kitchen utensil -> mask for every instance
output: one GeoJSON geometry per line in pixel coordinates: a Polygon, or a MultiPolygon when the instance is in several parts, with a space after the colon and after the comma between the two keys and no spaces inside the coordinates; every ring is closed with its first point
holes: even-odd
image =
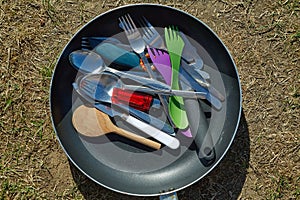
{"type": "MultiPolygon", "coordinates": [[[[93,51],[86,49],[82,49],[80,50],[76,50],[70,53],[69,58],[69,60],[71,64],[75,69],[80,71],[83,73],[98,73],[104,70],[110,68],[106,68],[103,60],[101,56],[93,51]]],[[[145,77],[149,75],[146,72],[142,71],[134,70],[130,70],[132,68],[129,66],[121,66],[126,69],[124,70],[128,70],[130,71],[126,71],[127,74],[135,75],[134,76],[130,78],[140,77],[145,77]]],[[[160,81],[162,77],[156,75],[156,79],[160,81]]],[[[136,59],[138,59],[138,56],[134,54],[136,59]]]]}
{"type": "Polygon", "coordinates": [[[112,132],[124,137],[152,148],[155,149],[160,149],[161,145],[160,143],[151,140],[140,136],[125,130],[118,127],[113,124],[108,116],[102,112],[94,108],[85,106],[86,105],[80,105],[73,113],[72,118],[72,122],[75,129],[81,134],[85,136],[92,137],[96,137],[104,135],[112,132]]]}
{"type": "MultiPolygon", "coordinates": [[[[80,79],[82,78],[77,79],[76,83],[73,83],[73,88],[80,94],[84,97],[88,96],[92,101],[91,103],[94,103],[96,101],[100,102],[104,100],[107,102],[105,103],[111,103],[111,99],[110,95],[112,95],[112,90],[116,87],[114,86],[118,86],[118,80],[115,76],[111,76],[111,74],[107,72],[103,72],[102,76],[105,76],[109,78],[102,84],[102,88],[103,90],[110,91],[109,94],[107,92],[103,93],[105,95],[103,96],[100,91],[96,92],[97,88],[100,80],[99,75],[89,75],[84,78],[80,79]],[[107,84],[105,89],[103,86],[105,84],[107,84]]],[[[174,134],[174,129],[169,125],[161,120],[154,117],[136,109],[130,107],[126,108],[126,106],[123,106],[123,108],[128,109],[131,115],[149,124],[150,124],[166,133],[170,134],[174,134]]],[[[102,82],[106,80],[102,79],[102,82]]],[[[100,86],[101,88],[101,83],[100,86]]]]}
{"type": "MultiPolygon", "coordinates": [[[[160,5],[143,3],[124,6],[104,13],[89,22],[73,36],[63,50],[57,61],[53,74],[50,86],[50,111],[52,123],[58,141],[68,158],[79,170],[96,183],[110,190],[128,195],[141,196],[155,196],[167,194],[184,189],[201,180],[212,172],[220,173],[214,170],[217,166],[222,165],[223,159],[230,148],[237,132],[242,109],[242,103],[241,88],[236,67],[230,53],[215,33],[205,24],[189,14],[171,7],[160,5]],[[117,156],[112,150],[119,153],[120,149],[118,141],[112,141],[106,145],[110,145],[110,151],[106,152],[101,151],[100,145],[87,141],[83,141],[71,124],[72,108],[79,96],[73,91],[72,84],[79,73],[69,64],[68,56],[71,52],[81,48],[80,40],[84,36],[112,36],[121,31],[116,20],[125,13],[129,13],[136,19],[143,16],[158,27],[165,27],[171,24],[180,26],[186,35],[194,39],[204,50],[200,55],[204,63],[210,63],[211,68],[207,71],[210,75],[211,83],[215,85],[215,80],[219,81],[218,88],[225,88],[222,92],[225,98],[221,110],[210,109],[211,113],[209,125],[209,130],[213,138],[216,155],[216,161],[206,168],[200,161],[198,154],[194,148],[189,148],[182,145],[177,149],[162,148],[152,153],[141,151],[126,144],[122,144],[123,157],[118,157],[117,165],[110,165],[108,161],[117,156]],[[148,156],[155,158],[160,161],[152,161],[148,156]],[[168,161],[167,165],[161,164],[168,161]],[[170,157],[174,158],[169,162],[170,157]]],[[[131,125],[117,123],[120,128],[126,127],[131,131],[131,125]]],[[[201,100],[202,105],[206,104],[201,100]]]]}
{"type": "MultiPolygon", "coordinates": [[[[164,78],[165,82],[169,85],[171,85],[171,79],[172,71],[171,66],[170,59],[169,55],[165,52],[161,50],[158,50],[154,48],[151,48],[147,47],[148,53],[153,63],[156,68],[161,74],[164,78]]],[[[186,129],[188,130],[181,130],[181,133],[188,137],[192,137],[192,135],[190,129],[186,129]]],[[[188,97],[190,96],[185,96],[188,97]]],[[[182,81],[184,81],[183,79],[182,81]]]]}
{"type": "Polygon", "coordinates": [[[225,99],[225,97],[217,90],[208,82],[196,71],[191,67],[184,61],[181,63],[183,63],[182,66],[187,73],[192,77],[203,87],[207,88],[211,94],[218,98],[219,100],[224,101],[225,99]]]}
{"type": "MultiPolygon", "coordinates": [[[[112,103],[117,104],[123,103],[121,104],[127,105],[133,108],[144,112],[148,112],[152,106],[157,109],[160,109],[160,101],[156,98],[153,96],[159,93],[165,95],[171,95],[180,96],[191,98],[197,98],[200,96],[202,99],[205,94],[202,94],[198,96],[186,95],[185,92],[182,96],[181,91],[169,92],[155,91],[146,87],[141,87],[142,89],[139,88],[131,90],[122,89],[117,87],[115,87],[114,89],[113,87],[112,98],[112,103]],[[148,94],[151,93],[152,95],[148,94]]],[[[118,83],[119,87],[122,83],[119,79],[118,83]]],[[[198,94],[200,93],[196,92],[194,93],[198,94]]]]}
{"type": "Polygon", "coordinates": [[[140,60],[138,56],[134,53],[126,50],[115,45],[110,43],[103,42],[95,47],[94,50],[100,55],[110,63],[114,63],[118,65],[126,66],[127,70],[133,69],[134,68],[138,68],[140,64],[140,60]]]}
{"type": "Polygon", "coordinates": [[[192,88],[198,92],[202,92],[206,94],[206,100],[211,103],[211,104],[215,109],[219,110],[222,108],[222,104],[219,99],[212,95],[208,89],[202,86],[187,72],[186,73],[186,69],[189,67],[184,65],[186,65],[186,62],[182,60],[181,65],[185,67],[181,67],[180,69],[180,73],[188,82],[192,87],[192,88]]]}
{"type": "Polygon", "coordinates": [[[179,33],[185,44],[183,51],[182,57],[183,57],[185,61],[189,64],[192,64],[194,69],[202,70],[203,68],[203,61],[202,59],[197,52],[196,48],[192,45],[186,36],[183,32],[181,32],[179,33]]]}
{"type": "MultiPolygon", "coordinates": [[[[69,60],[73,67],[86,73],[94,73],[92,74],[100,73],[106,69],[107,70],[112,71],[118,74],[124,75],[124,73],[119,71],[114,71],[114,69],[106,67],[102,67],[104,66],[102,58],[97,54],[92,51],[86,50],[77,50],[72,52],[69,56],[69,60]]],[[[168,88],[170,88],[167,84],[161,88],[160,82],[152,81],[151,79],[147,79],[139,78],[139,82],[146,85],[150,86],[150,88],[145,87],[137,86],[122,85],[123,88],[140,91],[141,92],[145,92],[155,94],[161,94],[169,96],[171,95],[184,96],[192,96],[196,98],[205,98],[205,94],[200,92],[193,92],[177,90],[172,90],[168,88]]],[[[146,73],[140,72],[129,71],[127,72],[132,80],[137,81],[136,77],[142,76],[146,73]]]]}
{"type": "MultiPolygon", "coordinates": [[[[78,90],[80,94],[85,94],[82,96],[87,96],[93,99],[96,99],[101,102],[111,104],[111,94],[114,87],[116,83],[114,79],[111,79],[111,76],[107,76],[106,74],[102,74],[101,78],[97,77],[98,81],[97,83],[90,81],[87,78],[91,76],[87,76],[80,80],[79,86],[78,90]]],[[[101,110],[112,117],[119,116],[132,125],[154,138],[171,148],[175,149],[179,147],[179,141],[175,138],[146,123],[139,120],[129,115],[122,113],[116,111],[112,113],[108,112],[108,107],[101,104],[95,108],[101,108],[101,110]]],[[[118,107],[124,111],[124,106],[116,106],[118,107]]],[[[76,84],[75,87],[76,89],[76,84]]]]}
{"type": "Polygon", "coordinates": [[[180,143],[178,139],[163,132],[153,126],[150,125],[136,118],[124,113],[125,108],[121,106],[117,107],[114,107],[113,111],[109,106],[100,103],[96,103],[98,104],[95,104],[95,108],[96,108],[107,114],[112,117],[116,117],[116,116],[120,117],[125,121],[138,129],[143,132],[172,149],[177,149],[180,145],[180,143]],[[118,108],[123,108],[119,110],[115,110],[118,108]]]}
{"type": "MultiPolygon", "coordinates": [[[[165,28],[165,37],[166,43],[170,58],[172,69],[172,77],[171,88],[176,90],[180,89],[179,86],[179,82],[178,80],[180,64],[182,50],[184,46],[183,40],[182,40],[178,34],[178,31],[173,28],[165,28]]],[[[188,125],[188,122],[186,114],[184,110],[184,103],[182,97],[176,96],[171,96],[169,99],[169,112],[172,119],[174,123],[177,127],[181,129],[185,129],[188,125]]]]}
{"type": "Polygon", "coordinates": [[[104,71],[112,73],[118,76],[130,79],[133,81],[137,82],[142,85],[152,88],[156,90],[164,90],[169,91],[171,87],[159,81],[139,76],[130,71],[125,71],[127,72],[117,70],[106,66],[104,65],[102,57],[98,54],[92,51],[88,50],[76,50],[71,53],[69,57],[70,62],[74,68],[84,71],[86,73],[90,72],[91,73],[99,73],[104,71]]]}
{"type": "Polygon", "coordinates": [[[82,37],[81,40],[81,48],[84,49],[88,50],[92,50],[97,46],[102,43],[109,43],[114,45],[125,50],[130,51],[132,50],[130,46],[122,43],[116,38],[112,37],[95,37],[91,36],[93,37],[82,37]]]}
{"type": "Polygon", "coordinates": [[[145,17],[142,17],[140,20],[141,27],[143,31],[143,38],[146,43],[147,44],[151,47],[159,49],[166,50],[166,47],[163,39],[159,33],[158,32],[145,17]]]}
{"type": "MultiPolygon", "coordinates": [[[[140,55],[141,58],[144,63],[145,66],[150,77],[150,78],[155,79],[155,76],[146,58],[144,53],[145,47],[145,43],[138,30],[132,19],[129,14],[119,18],[119,20],[124,26],[124,31],[130,44],[130,45],[135,52],[140,55]]],[[[168,111],[167,103],[165,98],[158,94],[158,96],[160,100],[165,113],[170,123],[172,124],[173,122],[170,115],[168,111]]]]}
{"type": "MultiPolygon", "coordinates": [[[[144,16],[140,20],[141,27],[143,31],[143,38],[146,43],[147,44],[151,47],[158,49],[165,50],[167,50],[163,38],[158,32],[144,16]]],[[[181,39],[183,39],[184,43],[187,43],[184,48],[182,54],[182,59],[188,58],[187,59],[187,61],[194,69],[196,71],[203,77],[206,79],[209,79],[209,74],[201,69],[203,68],[203,62],[202,60],[197,53],[195,53],[194,54],[195,48],[190,44],[190,43],[186,37],[183,33],[179,31],[180,35],[185,37],[181,39]],[[194,53],[192,55],[189,53],[194,53]]]]}
{"type": "Polygon", "coordinates": [[[115,87],[114,89],[113,87],[112,97],[111,99],[113,104],[120,104],[127,105],[135,109],[145,112],[149,112],[149,111],[152,106],[158,109],[160,108],[160,101],[151,95],[144,93],[138,92],[134,92],[130,90],[125,90],[115,87]]]}
{"type": "Polygon", "coordinates": [[[166,84],[171,85],[172,70],[171,67],[170,59],[166,52],[161,51],[157,50],[154,48],[147,47],[148,53],[155,67],[160,73],[163,77],[166,84]]]}
{"type": "Polygon", "coordinates": [[[104,63],[102,58],[97,54],[92,51],[86,50],[78,50],[71,52],[69,55],[69,60],[72,66],[76,69],[85,73],[96,73],[102,71],[104,63]]]}

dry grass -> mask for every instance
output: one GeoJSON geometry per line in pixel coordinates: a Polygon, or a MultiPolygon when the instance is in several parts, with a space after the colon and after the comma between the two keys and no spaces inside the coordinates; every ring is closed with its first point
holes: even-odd
{"type": "MultiPolygon", "coordinates": [[[[285,0],[267,1],[247,0],[243,1],[227,0],[202,1],[178,0],[167,1],[158,0],[145,2],[166,4],[189,12],[208,24],[220,37],[231,52],[239,70],[243,92],[243,100],[244,118],[238,135],[231,149],[224,160],[211,174],[195,185],[179,192],[180,199],[300,199],[300,129],[299,125],[300,67],[300,2],[296,0],[285,0]]],[[[51,125],[48,101],[51,75],[57,58],[66,43],[81,26],[102,12],[123,4],[143,2],[131,0],[103,1],[95,0],[81,1],[41,0],[22,1],[10,0],[0,0],[0,69],[1,73],[0,86],[0,137],[0,199],[143,199],[118,194],[102,188],[91,182],[69,164],[66,157],[57,142],[51,125]]]]}

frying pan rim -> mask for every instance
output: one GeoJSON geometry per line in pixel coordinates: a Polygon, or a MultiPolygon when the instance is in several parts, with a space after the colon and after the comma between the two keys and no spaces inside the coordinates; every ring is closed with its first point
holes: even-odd
{"type": "Polygon", "coordinates": [[[84,25],[78,30],[74,33],[72,37],[65,46],[57,60],[54,71],[53,71],[50,83],[49,102],[50,107],[51,122],[57,139],[62,149],[74,166],[87,177],[96,183],[110,190],[123,194],[135,196],[158,196],[173,193],[181,190],[188,187],[197,182],[207,175],[221,162],[228,151],[232,144],[238,129],[238,124],[239,126],[242,110],[242,94],[240,78],[238,72],[236,65],[229,51],[225,45],[213,30],[207,25],[199,19],[185,11],[166,5],[159,4],[153,3],[137,3],[135,4],[131,4],[120,6],[116,8],[110,9],[96,16],[91,20],[84,25]],[[239,96],[240,100],[239,105],[239,110],[238,117],[235,129],[230,141],[225,150],[220,157],[203,175],[199,177],[195,180],[179,188],[173,189],[173,190],[160,193],[146,194],[137,194],[135,193],[122,191],[108,186],[98,181],[90,175],[86,173],[83,169],[81,169],[71,157],[66,150],[58,134],[54,121],[52,111],[52,104],[51,100],[52,94],[52,87],[57,66],[64,52],[71,42],[73,38],[87,26],[99,18],[111,12],[129,7],[133,7],[136,6],[153,6],[162,7],[179,12],[188,16],[192,18],[201,24],[209,30],[211,34],[213,34],[220,43],[224,48],[232,63],[234,67],[235,72],[236,72],[239,91],[239,96]]]}

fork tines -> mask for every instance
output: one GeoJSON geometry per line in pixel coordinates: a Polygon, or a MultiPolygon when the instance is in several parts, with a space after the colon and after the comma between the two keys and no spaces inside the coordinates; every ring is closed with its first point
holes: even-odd
{"type": "Polygon", "coordinates": [[[153,28],[151,24],[147,21],[145,17],[143,17],[143,18],[139,20],[139,24],[141,25],[141,29],[143,30],[144,36],[148,39],[150,39],[152,34],[154,34],[153,30],[152,32],[151,26],[153,28]]]}
{"type": "Polygon", "coordinates": [[[81,40],[81,48],[84,49],[90,49],[91,48],[88,37],[82,37],[81,40]]]}
{"type": "Polygon", "coordinates": [[[124,28],[125,32],[133,32],[137,30],[137,28],[130,15],[129,14],[119,17],[119,21],[124,25],[124,28]]]}

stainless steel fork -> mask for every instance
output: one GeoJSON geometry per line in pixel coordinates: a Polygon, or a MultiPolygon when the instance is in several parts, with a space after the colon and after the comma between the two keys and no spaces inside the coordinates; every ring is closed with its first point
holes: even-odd
{"type": "MultiPolygon", "coordinates": [[[[195,47],[193,47],[186,36],[186,35],[181,32],[180,31],[180,35],[184,41],[185,45],[188,45],[188,51],[183,51],[183,55],[182,55],[184,63],[186,64],[181,67],[184,67],[187,72],[202,86],[208,89],[212,92],[212,94],[219,98],[222,102],[225,99],[223,95],[213,87],[211,85],[206,79],[210,78],[208,73],[202,70],[203,62],[201,58],[197,53],[195,47]],[[194,63],[190,64],[187,62],[192,60],[194,60],[194,63]],[[202,63],[201,65],[198,63],[202,63]],[[187,58],[188,60],[185,59],[187,58]]],[[[141,26],[144,33],[143,36],[144,41],[151,47],[153,47],[157,49],[161,49],[166,50],[166,46],[162,37],[158,32],[144,16],[140,21],[141,26]]]]}
{"type": "MultiPolygon", "coordinates": [[[[155,76],[147,59],[144,52],[146,45],[140,33],[129,14],[126,15],[119,18],[120,23],[124,26],[124,31],[126,35],[130,45],[135,52],[139,54],[143,61],[148,73],[150,77],[151,78],[155,79],[155,76]]],[[[169,114],[168,107],[166,100],[162,95],[158,95],[159,98],[161,102],[165,113],[167,117],[170,124],[174,125],[172,120],[169,114]]]]}
{"type": "Polygon", "coordinates": [[[158,32],[150,23],[144,16],[139,22],[140,22],[143,32],[144,32],[143,37],[144,41],[151,47],[158,49],[166,50],[166,45],[165,47],[164,41],[160,34],[158,32]]]}
{"type": "Polygon", "coordinates": [[[146,67],[150,77],[153,78],[155,77],[147,60],[145,56],[144,52],[146,45],[140,33],[129,14],[126,15],[121,17],[120,16],[119,20],[124,26],[124,30],[130,44],[130,45],[135,52],[140,55],[146,67]]]}

